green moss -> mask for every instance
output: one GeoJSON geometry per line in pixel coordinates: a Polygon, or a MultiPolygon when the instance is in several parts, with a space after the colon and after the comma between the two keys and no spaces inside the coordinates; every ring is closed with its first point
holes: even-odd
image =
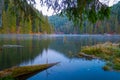
{"type": "Polygon", "coordinates": [[[25,76],[26,79],[26,76],[33,75],[41,71],[47,69],[47,68],[51,67],[59,63],[43,64],[43,65],[23,66],[23,67],[13,67],[13,68],[10,68],[2,71],[0,71],[0,77],[3,77],[0,80],[7,80],[8,79],[8,80],[13,80],[13,78],[16,78],[19,79],[22,76],[24,77],[25,76]],[[8,75],[10,75],[8,76],[8,75]],[[12,78],[12,77],[14,77],[12,78]],[[9,77],[10,76],[10,77],[9,77]]]}
{"type": "Polygon", "coordinates": [[[31,66],[27,67],[29,66],[19,67],[14,68],[12,72],[12,76],[15,77],[23,75],[28,74],[32,72],[39,71],[43,70],[49,67],[46,63],[46,65],[41,65],[31,66]]]}

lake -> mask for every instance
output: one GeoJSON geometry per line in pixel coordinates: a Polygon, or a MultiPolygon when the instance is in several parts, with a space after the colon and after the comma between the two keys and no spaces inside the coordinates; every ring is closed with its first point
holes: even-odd
{"type": "Polygon", "coordinates": [[[92,45],[99,43],[109,42],[120,43],[120,35],[39,35],[17,34],[19,35],[14,34],[8,35],[10,34],[2,34],[4,35],[0,35],[0,47],[2,47],[2,49],[0,52],[0,70],[1,70],[15,66],[23,66],[39,64],[52,63],[56,62],[60,62],[59,64],[41,72],[27,79],[28,80],[72,80],[120,80],[120,72],[114,71],[105,71],[101,68],[106,64],[104,60],[94,59],[90,60],[83,58],[78,58],[77,55],[80,51],[83,46],[92,45]]]}

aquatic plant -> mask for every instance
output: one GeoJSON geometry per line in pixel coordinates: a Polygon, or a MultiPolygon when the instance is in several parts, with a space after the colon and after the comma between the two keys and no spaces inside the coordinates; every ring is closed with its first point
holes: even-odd
{"type": "Polygon", "coordinates": [[[107,43],[92,45],[94,46],[86,46],[82,48],[81,52],[85,54],[82,54],[80,52],[79,56],[80,55],[86,56],[84,55],[86,54],[90,56],[89,57],[91,56],[92,59],[93,54],[97,59],[98,57],[108,62],[106,64],[103,68],[104,70],[108,70],[112,69],[116,70],[120,70],[120,44],[113,43],[109,42],[105,42],[107,43]]]}

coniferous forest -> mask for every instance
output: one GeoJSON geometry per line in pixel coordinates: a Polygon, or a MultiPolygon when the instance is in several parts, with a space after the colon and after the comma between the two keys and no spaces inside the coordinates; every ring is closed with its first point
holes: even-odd
{"type": "Polygon", "coordinates": [[[11,33],[29,34],[36,33],[44,33],[51,34],[49,33],[62,34],[106,34],[104,33],[111,34],[120,34],[120,28],[119,26],[120,22],[120,17],[119,13],[120,9],[120,2],[117,4],[111,7],[111,12],[109,18],[107,18],[103,20],[98,20],[97,22],[93,23],[92,23],[88,20],[83,21],[82,26],[82,27],[78,24],[74,24],[74,22],[73,22],[67,18],[67,16],[63,15],[65,16],[54,15],[49,17],[42,14],[43,13],[39,11],[31,5],[27,5],[28,7],[33,9],[32,15],[27,16],[27,19],[25,16],[26,14],[20,10],[16,10],[17,8],[15,7],[14,9],[14,5],[11,0],[11,2],[7,3],[7,0],[4,1],[6,1],[3,9],[2,20],[2,26],[0,28],[0,33],[6,34],[11,33]],[[15,11],[17,12],[14,12],[15,11]]]}
{"type": "Polygon", "coordinates": [[[51,23],[54,27],[54,29],[55,33],[66,34],[120,34],[120,13],[119,15],[120,11],[119,13],[120,9],[120,1],[119,3],[113,6],[112,6],[110,10],[111,10],[110,15],[108,19],[107,18],[103,20],[99,20],[95,23],[91,23],[90,21],[86,20],[83,22],[82,27],[79,25],[77,24],[73,25],[75,24],[71,21],[65,16],[62,17],[58,15],[54,15],[49,17],[50,24],[51,23]]]}
{"type": "Polygon", "coordinates": [[[5,0],[2,15],[2,26],[0,28],[0,33],[6,34],[11,33],[27,34],[38,33],[46,33],[48,34],[52,32],[52,28],[48,21],[48,17],[43,15],[42,12],[39,11],[31,5],[25,4],[26,5],[28,9],[31,9],[28,11],[33,10],[30,13],[31,15],[28,14],[28,15],[21,10],[17,7],[15,7],[12,1],[12,0],[9,1],[11,2],[7,2],[7,0],[5,0]]]}

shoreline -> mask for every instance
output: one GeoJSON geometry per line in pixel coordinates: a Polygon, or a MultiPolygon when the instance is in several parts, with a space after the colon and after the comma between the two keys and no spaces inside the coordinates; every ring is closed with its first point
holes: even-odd
{"type": "Polygon", "coordinates": [[[92,45],[94,46],[87,46],[83,47],[81,51],[78,56],[79,57],[83,57],[87,59],[100,59],[105,60],[106,64],[107,65],[103,66],[103,69],[108,71],[109,70],[120,71],[120,44],[113,43],[109,42],[105,42],[107,43],[92,45]]]}

